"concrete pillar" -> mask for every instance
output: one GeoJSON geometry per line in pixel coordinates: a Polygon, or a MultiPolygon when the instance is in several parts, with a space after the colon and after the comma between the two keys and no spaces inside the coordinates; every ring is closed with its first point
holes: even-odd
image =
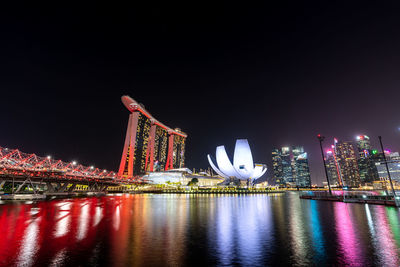
{"type": "Polygon", "coordinates": [[[130,114],[129,118],[128,125],[123,152],[120,164],[118,175],[121,177],[126,167],[128,153],[128,149],[129,149],[128,170],[128,177],[132,177],[133,175],[133,165],[134,153],[136,138],[137,128],[139,115],[139,111],[135,111],[130,114]]]}

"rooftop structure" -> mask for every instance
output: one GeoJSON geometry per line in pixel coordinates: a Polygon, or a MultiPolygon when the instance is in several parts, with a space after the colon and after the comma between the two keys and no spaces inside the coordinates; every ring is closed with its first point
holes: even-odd
{"type": "Polygon", "coordinates": [[[149,171],[160,171],[184,167],[185,142],[187,135],[178,128],[172,129],[154,118],[144,107],[129,96],[122,96],[121,99],[126,108],[131,112],[129,118],[125,141],[118,174],[119,177],[129,178],[144,174],[149,171]]]}

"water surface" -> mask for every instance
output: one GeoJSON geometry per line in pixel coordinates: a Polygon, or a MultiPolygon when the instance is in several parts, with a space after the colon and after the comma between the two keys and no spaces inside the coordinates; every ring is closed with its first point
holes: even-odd
{"type": "Polygon", "coordinates": [[[125,195],[33,202],[4,203],[0,205],[0,266],[6,266],[178,266],[238,266],[242,265],[253,266],[344,266],[400,266],[400,212],[398,208],[373,205],[341,203],[299,199],[298,194],[291,192],[286,194],[266,195],[261,194],[247,195],[173,195],[163,194],[125,195]]]}

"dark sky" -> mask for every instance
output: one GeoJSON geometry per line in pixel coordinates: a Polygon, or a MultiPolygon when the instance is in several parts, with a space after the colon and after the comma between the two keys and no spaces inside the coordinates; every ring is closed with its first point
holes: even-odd
{"type": "Polygon", "coordinates": [[[143,104],[160,121],[171,127],[179,127],[188,134],[186,157],[188,168],[208,168],[206,153],[215,153],[215,146],[224,144],[232,151],[236,137],[249,139],[256,162],[267,163],[270,170],[272,146],[303,145],[309,153],[313,183],[323,181],[323,172],[316,134],[322,133],[330,140],[335,136],[342,140],[354,140],[355,136],[362,133],[370,135],[376,145],[377,136],[381,134],[388,148],[399,151],[400,52],[400,11],[394,2],[377,1],[375,5],[367,5],[366,1],[360,2],[346,1],[334,3],[330,1],[264,1],[260,3],[221,1],[186,1],[178,2],[132,1],[128,4],[112,1],[104,3],[81,1],[77,3],[55,1],[41,4],[35,1],[28,5],[18,2],[16,7],[3,8],[1,19],[0,58],[0,146],[12,147],[45,156],[49,154],[64,160],[77,160],[81,163],[116,170],[119,163],[129,113],[120,101],[121,95],[127,94],[143,104]]]}

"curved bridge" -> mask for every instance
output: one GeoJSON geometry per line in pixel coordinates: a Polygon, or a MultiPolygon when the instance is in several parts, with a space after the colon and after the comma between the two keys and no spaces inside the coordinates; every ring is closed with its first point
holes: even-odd
{"type": "Polygon", "coordinates": [[[118,186],[122,184],[130,184],[137,183],[138,179],[125,180],[120,180],[117,176],[115,172],[97,168],[93,166],[84,166],[74,161],[70,162],[65,162],[61,160],[52,159],[50,156],[42,157],[32,154],[24,153],[17,149],[12,149],[0,147],[0,192],[6,187],[10,189],[10,193],[16,194],[24,191],[28,191],[35,194],[39,192],[54,193],[69,193],[80,190],[83,185],[87,191],[98,192],[105,192],[109,186],[118,186]]]}

